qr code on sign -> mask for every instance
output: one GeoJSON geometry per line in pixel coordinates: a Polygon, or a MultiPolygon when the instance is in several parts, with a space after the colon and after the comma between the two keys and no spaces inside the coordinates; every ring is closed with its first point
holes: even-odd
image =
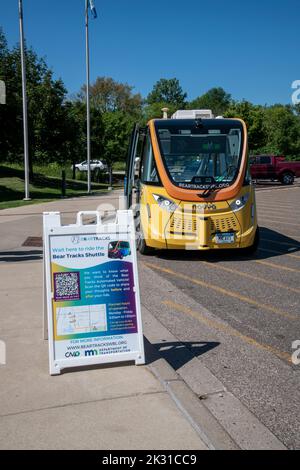
{"type": "Polygon", "coordinates": [[[54,300],[57,301],[80,300],[80,276],[79,272],[66,272],[64,273],[54,273],[54,300]]]}

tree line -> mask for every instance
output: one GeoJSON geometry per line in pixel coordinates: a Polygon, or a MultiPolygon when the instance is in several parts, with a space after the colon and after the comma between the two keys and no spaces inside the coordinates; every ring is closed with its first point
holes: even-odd
{"type": "MultiPolygon", "coordinates": [[[[292,160],[300,157],[300,106],[276,104],[272,106],[255,105],[247,101],[237,101],[228,93],[220,87],[211,89],[192,101],[188,101],[178,79],[159,79],[145,99],[128,84],[117,82],[109,77],[98,77],[90,88],[91,104],[91,136],[92,158],[104,160],[110,169],[116,161],[125,161],[129,138],[134,122],[145,124],[149,119],[162,116],[162,107],[168,107],[170,115],[178,109],[209,108],[216,115],[222,115],[226,117],[242,117],[248,126],[250,152],[254,154],[265,153],[283,154],[292,160]]],[[[78,163],[86,158],[86,110],[85,106],[86,88],[84,85],[75,97],[69,98],[63,80],[54,78],[53,72],[48,66],[45,59],[39,57],[32,48],[26,47],[30,166],[33,179],[33,164],[42,165],[55,162],[63,166],[78,163]]],[[[23,163],[22,95],[21,65],[19,45],[9,48],[3,32],[0,28],[0,79],[6,83],[7,97],[6,105],[0,105],[0,162],[23,163]]]]}

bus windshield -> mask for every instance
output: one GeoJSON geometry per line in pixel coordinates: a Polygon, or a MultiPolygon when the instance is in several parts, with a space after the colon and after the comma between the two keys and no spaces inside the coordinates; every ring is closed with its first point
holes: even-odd
{"type": "Polygon", "coordinates": [[[188,189],[201,189],[213,184],[216,188],[228,187],[234,182],[237,176],[241,161],[243,145],[243,127],[241,122],[237,120],[208,120],[165,120],[156,121],[155,125],[161,154],[167,173],[174,184],[180,187],[188,189]]]}

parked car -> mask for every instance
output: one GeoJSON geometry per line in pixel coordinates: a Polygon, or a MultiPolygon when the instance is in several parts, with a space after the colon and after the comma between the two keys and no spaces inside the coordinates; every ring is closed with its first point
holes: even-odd
{"type": "Polygon", "coordinates": [[[252,178],[256,180],[263,179],[279,180],[282,184],[287,185],[293,185],[295,177],[300,177],[300,161],[287,161],[284,156],[268,155],[259,155],[255,156],[250,156],[250,166],[252,178]]]}
{"type": "MultiPolygon", "coordinates": [[[[90,165],[92,171],[98,168],[99,169],[103,171],[106,171],[107,169],[107,165],[103,162],[99,160],[91,160],[90,165]]],[[[88,162],[86,161],[83,162],[75,165],[75,168],[79,171],[88,171],[88,162]]]]}

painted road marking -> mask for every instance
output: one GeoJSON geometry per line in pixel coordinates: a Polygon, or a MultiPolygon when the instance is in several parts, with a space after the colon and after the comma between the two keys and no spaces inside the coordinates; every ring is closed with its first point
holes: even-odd
{"type": "MultiPolygon", "coordinates": [[[[287,233],[285,230],[283,234],[283,232],[277,233],[285,237],[291,238],[292,240],[293,241],[297,243],[298,242],[300,242],[300,238],[297,236],[299,233],[299,231],[296,232],[298,233],[287,233]]],[[[268,227],[263,226],[265,228],[269,228],[267,229],[272,230],[268,227]]],[[[260,227],[262,227],[261,225],[260,227]]]]}
{"type": "Polygon", "coordinates": [[[298,255],[293,254],[284,252],[281,252],[276,250],[263,248],[259,247],[259,249],[257,250],[262,251],[277,254],[284,255],[295,258],[300,259],[300,256],[298,255]]]}
{"type": "Polygon", "coordinates": [[[299,209],[296,208],[298,207],[274,207],[257,205],[257,209],[259,214],[263,212],[264,214],[269,215],[267,214],[273,215],[274,213],[275,217],[288,217],[292,214],[297,216],[295,217],[299,217],[300,215],[299,209]]]}
{"type": "Polygon", "coordinates": [[[255,189],[256,192],[257,190],[257,193],[264,192],[271,192],[275,190],[285,191],[298,190],[300,189],[299,186],[289,187],[291,188],[285,188],[279,187],[279,186],[268,189],[264,188],[260,188],[256,186],[255,189]]]}
{"type": "MultiPolygon", "coordinates": [[[[292,239],[293,242],[300,242],[300,237],[298,237],[299,233],[299,230],[295,230],[292,234],[291,232],[286,230],[287,229],[280,229],[280,231],[276,232],[275,234],[279,235],[292,239]]],[[[275,232],[274,225],[268,225],[260,223],[260,228],[263,227],[263,229],[268,229],[269,231],[273,231],[275,232]]],[[[274,221],[275,225],[277,224],[274,221]]],[[[270,221],[265,221],[268,222],[270,221]]],[[[290,229],[293,230],[295,229],[290,229]]]]}
{"type": "Polygon", "coordinates": [[[270,262],[259,260],[255,260],[255,262],[261,264],[272,267],[273,268],[279,269],[292,272],[300,272],[300,270],[296,269],[297,268],[292,268],[284,266],[281,266],[270,262]]]}
{"type": "Polygon", "coordinates": [[[173,309],[186,314],[196,319],[209,327],[223,332],[231,336],[238,337],[243,341],[259,349],[269,352],[286,361],[292,363],[291,355],[276,348],[272,346],[266,344],[260,343],[256,340],[248,336],[244,335],[237,330],[231,327],[214,320],[209,319],[197,311],[192,310],[185,306],[171,301],[167,300],[162,302],[163,304],[173,309]]]}
{"type": "MultiPolygon", "coordinates": [[[[267,213],[258,209],[258,217],[267,218],[277,219],[284,220],[291,220],[291,217],[288,215],[285,217],[278,216],[274,214],[269,212],[269,210],[267,213]]],[[[296,217],[295,218],[297,222],[299,221],[300,223],[300,213],[298,214],[296,214],[298,216],[296,217]]],[[[294,211],[293,214],[295,217],[295,212],[294,211]]]]}
{"type": "Polygon", "coordinates": [[[284,218],[289,217],[288,215],[288,211],[293,211],[293,214],[296,214],[298,217],[300,214],[300,212],[297,212],[297,209],[294,207],[275,207],[269,206],[257,205],[257,208],[259,212],[262,212],[267,214],[270,213],[278,214],[278,213],[283,215],[278,215],[275,217],[280,217],[284,216],[284,218]],[[287,212],[287,214],[286,214],[282,211],[286,210],[287,212]],[[283,209],[279,211],[278,210],[278,209],[283,209]]]}
{"type": "Polygon", "coordinates": [[[235,274],[237,275],[246,277],[250,279],[274,286],[275,287],[288,290],[296,293],[300,293],[300,289],[299,289],[284,285],[275,281],[268,280],[264,278],[240,271],[235,269],[229,268],[219,264],[205,261],[202,261],[202,263],[210,267],[211,267],[235,274]]]}
{"type": "Polygon", "coordinates": [[[291,201],[287,203],[281,203],[283,202],[276,203],[273,198],[268,201],[265,197],[262,201],[259,201],[259,199],[257,199],[257,206],[259,207],[263,207],[275,209],[280,208],[286,209],[293,208],[293,209],[297,208],[297,201],[291,201]]]}
{"type": "MultiPolygon", "coordinates": [[[[279,213],[279,216],[281,211],[278,211],[278,209],[288,210],[291,209],[295,210],[299,209],[299,207],[297,201],[291,201],[287,203],[277,203],[272,197],[272,200],[268,201],[264,198],[265,199],[261,201],[257,200],[257,207],[265,209],[277,210],[277,213],[279,213]]],[[[281,214],[285,216],[285,213],[281,214]]]]}
{"type": "Polygon", "coordinates": [[[144,262],[144,265],[148,267],[173,276],[182,279],[186,280],[195,284],[215,291],[229,297],[235,298],[243,302],[251,304],[256,306],[260,308],[271,312],[283,317],[287,318],[291,320],[297,320],[299,319],[295,316],[285,312],[273,306],[261,303],[249,297],[241,295],[236,292],[227,290],[216,285],[197,279],[191,277],[174,271],[170,269],[161,267],[152,263],[144,262]]]}
{"type": "Polygon", "coordinates": [[[264,216],[263,218],[264,222],[266,220],[268,222],[274,222],[275,224],[286,225],[290,225],[298,227],[300,227],[300,224],[296,224],[288,222],[281,221],[272,219],[273,218],[269,218],[264,216]]]}
{"type": "Polygon", "coordinates": [[[300,213],[295,213],[295,212],[294,208],[287,208],[287,213],[282,214],[282,212],[274,209],[275,210],[269,210],[270,208],[267,209],[259,206],[257,208],[259,214],[262,213],[267,217],[283,219],[291,219],[291,217],[288,213],[293,212],[293,217],[295,217],[297,221],[300,217],[300,213]]]}
{"type": "Polygon", "coordinates": [[[273,239],[261,238],[261,241],[264,241],[280,245],[285,245],[290,246],[296,249],[300,249],[300,244],[298,245],[297,245],[294,243],[289,242],[285,242],[277,241],[273,239]]]}

